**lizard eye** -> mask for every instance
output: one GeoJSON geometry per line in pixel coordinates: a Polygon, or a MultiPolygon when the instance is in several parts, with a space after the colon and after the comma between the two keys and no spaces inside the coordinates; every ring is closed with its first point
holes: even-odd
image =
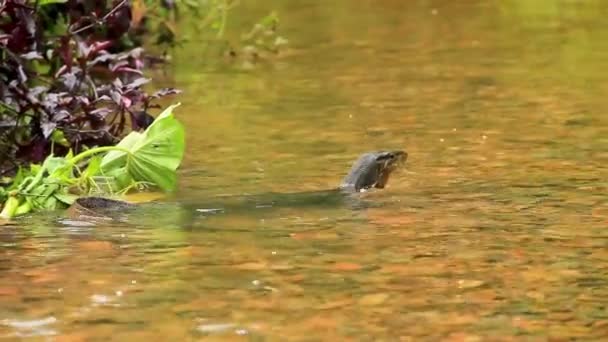
{"type": "Polygon", "coordinates": [[[376,161],[381,162],[385,162],[385,161],[393,159],[395,157],[393,153],[391,152],[383,152],[376,157],[376,161]]]}

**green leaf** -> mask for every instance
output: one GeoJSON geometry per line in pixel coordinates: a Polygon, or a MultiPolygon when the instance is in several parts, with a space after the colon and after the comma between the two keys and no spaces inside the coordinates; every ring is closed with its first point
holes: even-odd
{"type": "Polygon", "coordinates": [[[98,156],[93,156],[89,161],[87,167],[83,172],[81,176],[85,178],[93,177],[99,173],[101,169],[101,158],[98,156]]]}
{"type": "Polygon", "coordinates": [[[137,181],[144,181],[152,183],[166,191],[170,191],[174,190],[177,184],[177,177],[175,169],[164,167],[164,166],[155,164],[153,160],[148,160],[141,158],[143,159],[137,159],[130,163],[130,173],[133,175],[133,179],[137,181]]]}
{"type": "MultiPolygon", "coordinates": [[[[120,168],[126,165],[127,157],[127,153],[120,151],[115,150],[107,153],[103,158],[101,162],[101,169],[106,172],[111,170],[120,168]]],[[[137,132],[133,131],[123,138],[116,146],[130,151],[136,143],[145,138],[144,134],[137,132]]]]}
{"type": "Polygon", "coordinates": [[[93,179],[97,186],[99,188],[107,192],[119,192],[128,187],[134,182],[126,167],[127,166],[119,168],[103,173],[103,176],[95,176],[93,179]]]}
{"type": "Polygon", "coordinates": [[[180,122],[176,119],[172,112],[179,104],[170,106],[164,110],[144,132],[145,138],[136,143],[133,148],[136,159],[149,159],[155,163],[170,169],[175,170],[179,167],[183,157],[185,146],[185,136],[184,129],[180,122]]]}
{"type": "Polygon", "coordinates": [[[0,217],[5,218],[10,218],[14,217],[18,207],[19,207],[19,201],[18,197],[10,196],[4,204],[2,212],[0,212],[0,217]]]}
{"type": "Polygon", "coordinates": [[[59,3],[64,3],[68,1],[66,0],[39,0],[38,3],[39,6],[50,5],[50,4],[59,3]]]}
{"type": "Polygon", "coordinates": [[[34,164],[30,165],[30,170],[29,174],[32,175],[38,174],[41,170],[42,169],[42,165],[37,164],[34,164]]]}
{"type": "Polygon", "coordinates": [[[21,183],[28,177],[31,176],[30,172],[29,172],[25,169],[23,167],[19,167],[19,168],[16,174],[13,179],[11,184],[8,188],[7,191],[13,190],[18,188],[21,183]]]}
{"type": "MultiPolygon", "coordinates": [[[[71,146],[70,145],[69,141],[65,138],[64,132],[58,129],[55,129],[52,133],[50,139],[51,137],[51,141],[57,144],[67,147],[71,146]]],[[[69,159],[68,155],[67,157],[66,155],[66,159],[69,159]]]]}
{"type": "Polygon", "coordinates": [[[141,134],[130,134],[121,141],[117,146],[130,152],[113,151],[107,154],[102,160],[101,166],[103,173],[115,172],[115,176],[119,176],[123,179],[121,184],[129,178],[136,182],[149,182],[166,191],[174,190],[177,183],[176,171],[183,157],[185,146],[185,135],[183,125],[174,117],[172,110],[180,104],[176,104],[169,107],[159,115],[149,127],[141,134]],[[130,177],[125,176],[126,171],[130,177]],[[125,166],[125,170],[119,170],[125,166]]]}
{"type": "Polygon", "coordinates": [[[23,215],[28,213],[33,210],[29,202],[26,201],[20,205],[16,209],[14,213],[15,216],[23,215]]]}
{"type": "Polygon", "coordinates": [[[59,170],[62,171],[62,168],[69,166],[67,161],[65,158],[61,157],[56,157],[50,156],[45,159],[45,160],[43,164],[43,168],[47,168],[46,169],[50,175],[51,175],[59,170]]]}
{"type": "Polygon", "coordinates": [[[79,196],[67,193],[57,193],[53,195],[57,200],[67,205],[70,205],[75,202],[76,198],[77,200],[79,196]]]}

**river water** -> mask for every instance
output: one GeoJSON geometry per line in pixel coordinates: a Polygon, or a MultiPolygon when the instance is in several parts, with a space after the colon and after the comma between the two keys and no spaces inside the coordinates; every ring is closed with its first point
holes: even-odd
{"type": "Polygon", "coordinates": [[[177,113],[187,130],[187,155],[180,173],[180,189],[170,200],[189,204],[150,209],[145,216],[121,222],[86,223],[62,218],[60,213],[26,218],[0,229],[0,334],[1,338],[68,341],[145,340],[363,341],[596,340],[608,339],[608,182],[608,99],[608,27],[604,22],[608,11],[601,1],[347,1],[277,1],[244,2],[234,9],[228,38],[238,46],[238,34],[273,8],[280,14],[280,33],[291,41],[281,53],[252,63],[238,56],[233,62],[204,47],[193,32],[188,42],[174,52],[173,63],[157,73],[157,86],[174,86],[184,90],[177,113]],[[360,210],[340,203],[279,204],[280,196],[269,206],[252,205],[240,211],[221,211],[223,196],[246,199],[250,194],[293,193],[334,188],[360,153],[379,149],[405,149],[410,155],[404,169],[393,175],[386,189],[363,194],[370,205],[360,210]]]}

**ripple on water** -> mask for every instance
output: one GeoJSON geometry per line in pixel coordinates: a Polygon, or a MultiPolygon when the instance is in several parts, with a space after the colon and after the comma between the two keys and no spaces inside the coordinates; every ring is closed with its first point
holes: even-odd
{"type": "Polygon", "coordinates": [[[12,333],[9,333],[9,336],[22,337],[51,336],[56,335],[58,332],[50,326],[58,322],[56,318],[52,316],[43,318],[30,320],[8,319],[1,320],[0,323],[1,324],[12,329],[12,333]]]}

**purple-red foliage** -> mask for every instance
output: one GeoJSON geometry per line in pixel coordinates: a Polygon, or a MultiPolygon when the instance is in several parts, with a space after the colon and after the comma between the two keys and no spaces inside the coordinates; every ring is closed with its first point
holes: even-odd
{"type": "Polygon", "coordinates": [[[176,89],[163,89],[151,94],[144,93],[142,86],[151,80],[143,77],[144,57],[141,47],[125,51],[121,40],[128,31],[131,21],[131,9],[128,1],[71,0],[64,4],[35,7],[35,3],[22,0],[0,0],[0,173],[4,173],[13,166],[23,162],[39,162],[49,154],[52,146],[55,154],[60,155],[72,148],[76,153],[85,147],[115,144],[129,130],[141,130],[152,122],[147,109],[154,107],[152,101],[160,97],[177,93],[176,89]]]}

